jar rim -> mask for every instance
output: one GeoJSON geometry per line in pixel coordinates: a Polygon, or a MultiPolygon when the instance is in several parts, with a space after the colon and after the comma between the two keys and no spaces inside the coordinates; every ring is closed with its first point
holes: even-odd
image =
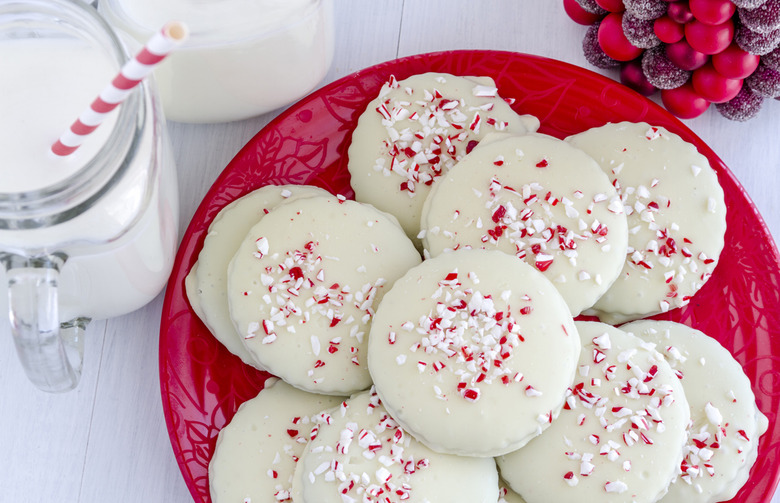
{"type": "MultiPolygon", "coordinates": [[[[124,157],[137,135],[136,127],[139,117],[139,102],[143,97],[143,86],[137,86],[125,101],[119,105],[117,119],[105,142],[92,158],[67,177],[40,189],[24,192],[0,192],[0,217],[3,227],[19,229],[45,227],[72,218],[86,209],[86,201],[94,201],[98,195],[108,190],[122,174],[122,163],[114,162],[115,167],[111,170],[104,168],[116,159],[124,157]]],[[[119,68],[129,60],[128,52],[116,33],[92,6],[82,2],[67,0],[0,0],[0,22],[5,14],[10,16],[14,22],[35,31],[34,27],[43,27],[74,36],[74,27],[84,41],[98,45],[112,57],[119,68]]]]}

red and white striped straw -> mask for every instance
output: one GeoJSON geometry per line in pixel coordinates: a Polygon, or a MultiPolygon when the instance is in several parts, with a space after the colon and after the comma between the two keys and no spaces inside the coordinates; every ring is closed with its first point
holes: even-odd
{"type": "Polygon", "coordinates": [[[51,147],[52,152],[59,156],[66,156],[72,153],[80,146],[87,136],[101,124],[107,115],[126,99],[134,88],[148,76],[153,70],[173,49],[187,38],[189,29],[181,22],[169,22],[148,41],[144,48],[132,59],[127,62],[112,81],[70,127],[51,147]]]}

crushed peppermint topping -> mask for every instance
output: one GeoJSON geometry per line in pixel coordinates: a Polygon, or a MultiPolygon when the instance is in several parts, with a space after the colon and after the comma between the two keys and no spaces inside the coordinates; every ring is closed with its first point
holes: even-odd
{"type": "MultiPolygon", "coordinates": [[[[367,325],[374,313],[376,296],[385,283],[383,277],[356,288],[328,280],[323,261],[329,258],[321,256],[318,251],[319,242],[309,241],[299,249],[289,250],[282,256],[278,254],[268,255],[269,250],[267,238],[259,238],[255,257],[270,262],[265,268],[259,279],[262,288],[258,295],[269,308],[266,312],[267,317],[249,324],[245,338],[249,339],[261,334],[263,344],[273,344],[284,332],[295,333],[295,326],[307,324],[313,315],[326,318],[329,328],[345,325],[350,326],[349,335],[359,343],[364,340],[367,325]]],[[[311,336],[311,352],[317,359],[314,369],[327,365],[324,357],[340,352],[340,337],[330,340],[326,349],[320,337],[311,336]]],[[[356,345],[346,347],[354,364],[360,364],[356,345]]],[[[308,374],[313,375],[313,368],[308,374]]]]}
{"type": "Polygon", "coordinates": [[[387,176],[394,174],[400,177],[399,190],[407,192],[412,198],[420,184],[428,186],[474,148],[478,140],[487,132],[504,130],[510,125],[490,115],[495,104],[485,98],[498,98],[497,88],[476,84],[472,89],[473,96],[479,99],[468,102],[463,98],[456,98],[443,95],[435,86],[422,89],[405,88],[405,92],[400,98],[389,97],[390,90],[398,87],[396,79],[392,76],[380,93],[383,99],[376,109],[388,134],[383,146],[390,164],[383,156],[377,160],[374,169],[387,176]]]}
{"type": "MultiPolygon", "coordinates": [[[[456,389],[449,391],[439,388],[436,392],[437,398],[446,399],[453,394],[469,402],[477,402],[481,394],[480,386],[495,383],[510,385],[524,380],[523,374],[505,364],[524,341],[519,320],[532,312],[532,300],[527,295],[519,297],[521,305],[509,306],[508,301],[512,292],[502,292],[501,298],[506,308],[498,307],[492,295],[484,294],[472,286],[464,285],[463,281],[468,279],[473,286],[479,282],[474,273],[462,274],[456,269],[445,275],[438,283],[438,288],[430,297],[437,302],[429,313],[416,320],[401,323],[402,332],[416,336],[408,354],[416,353],[417,371],[434,374],[447,371],[457,377],[456,389]]],[[[525,393],[530,398],[541,396],[543,392],[526,382],[525,393]]],[[[401,343],[400,333],[396,333],[393,345],[401,343]]],[[[396,362],[401,366],[408,360],[404,357],[396,362]]]]}
{"type": "MultiPolygon", "coordinates": [[[[330,461],[324,460],[306,475],[312,484],[320,477],[326,481],[338,483],[338,490],[344,503],[399,503],[412,498],[414,474],[427,468],[431,462],[426,458],[417,458],[408,450],[413,439],[389,415],[383,408],[376,392],[372,387],[367,410],[368,418],[360,425],[355,422],[346,422],[339,432],[338,439],[335,445],[318,446],[320,452],[329,453],[330,461]],[[370,471],[352,471],[353,464],[347,461],[352,457],[359,459],[375,460],[377,468],[370,471]]],[[[342,417],[346,414],[349,404],[345,401],[342,405],[342,417]]]]}

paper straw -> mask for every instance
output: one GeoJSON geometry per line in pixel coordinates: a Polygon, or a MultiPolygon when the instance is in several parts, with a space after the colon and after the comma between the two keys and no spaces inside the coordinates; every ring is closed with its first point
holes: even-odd
{"type": "Polygon", "coordinates": [[[148,76],[153,70],[173,49],[187,38],[188,32],[186,25],[180,22],[169,22],[148,41],[145,47],[132,59],[127,62],[112,81],[70,127],[51,147],[52,152],[59,156],[66,156],[72,153],[80,146],[87,136],[101,124],[107,115],[126,99],[134,88],[148,76]]]}

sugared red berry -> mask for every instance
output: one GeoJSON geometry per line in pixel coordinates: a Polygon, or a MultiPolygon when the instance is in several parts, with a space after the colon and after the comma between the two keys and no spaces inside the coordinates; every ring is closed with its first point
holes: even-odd
{"type": "Polygon", "coordinates": [[[625,10],[625,7],[622,0],[595,0],[598,5],[604,9],[611,12],[621,12],[625,10]]]}
{"type": "Polygon", "coordinates": [[[742,24],[753,31],[760,33],[767,33],[780,28],[780,0],[769,0],[761,6],[753,9],[740,8],[738,11],[739,18],[742,24]]]}
{"type": "Polygon", "coordinates": [[[764,4],[768,0],[731,0],[737,7],[750,8],[756,8],[764,4]]]}
{"type": "Polygon", "coordinates": [[[642,69],[649,82],[656,87],[660,89],[672,89],[682,85],[690,78],[690,72],[682,69],[675,65],[666,55],[662,46],[645,51],[642,57],[642,69]]]}
{"type": "Polygon", "coordinates": [[[641,55],[642,49],[631,44],[626,37],[622,29],[622,20],[623,14],[619,13],[610,13],[600,22],[598,33],[598,41],[605,54],[611,58],[620,61],[629,61],[636,58],[641,55]]]}
{"type": "Polygon", "coordinates": [[[780,71],[780,48],[777,48],[772,51],[761,58],[761,62],[765,65],[774,70],[780,71]]]}
{"type": "Polygon", "coordinates": [[[760,57],[742,50],[736,43],[732,43],[728,48],[712,57],[712,62],[716,70],[721,74],[726,77],[734,79],[744,79],[754,72],[759,65],[760,57]]]}
{"type": "Polygon", "coordinates": [[[655,34],[653,26],[654,22],[650,20],[640,20],[627,12],[623,14],[622,23],[623,31],[628,41],[636,47],[647,49],[658,45],[662,42],[655,34]]]}
{"type": "Polygon", "coordinates": [[[756,93],[767,98],[776,98],[780,97],[780,72],[777,71],[764,65],[760,65],[756,71],[749,77],[745,81],[747,86],[756,93]]]}
{"type": "Polygon", "coordinates": [[[598,36],[600,21],[588,27],[586,31],[582,44],[584,56],[590,64],[599,68],[606,69],[614,68],[619,66],[620,62],[611,58],[605,54],[598,41],[598,36]]]}
{"type": "Polygon", "coordinates": [[[709,61],[709,56],[692,48],[685,40],[667,45],[665,49],[667,57],[677,66],[685,70],[692,71],[698,69],[709,61]]]}
{"type": "Polygon", "coordinates": [[[721,24],[730,19],[736,10],[736,6],[729,0],[689,0],[689,8],[695,18],[699,21],[706,24],[715,25],[721,24]]]}
{"type": "Polygon", "coordinates": [[[623,64],[621,69],[620,76],[621,83],[645,96],[653,95],[658,89],[649,82],[643,72],[640,60],[638,59],[623,64]]]}
{"type": "Polygon", "coordinates": [[[739,47],[752,54],[762,56],[774,50],[780,43],[780,29],[764,34],[753,31],[744,26],[740,26],[735,35],[735,40],[739,47]]]}
{"type": "Polygon", "coordinates": [[[730,79],[718,73],[712,64],[708,64],[693,72],[691,80],[694,88],[699,95],[713,103],[722,103],[730,100],[735,97],[743,86],[743,80],[739,79],[730,79]]]}
{"type": "Polygon", "coordinates": [[[669,44],[680,41],[684,36],[684,28],[682,24],[676,22],[668,16],[663,16],[663,17],[656,19],[653,26],[654,32],[661,42],[669,44]]]}
{"type": "Polygon", "coordinates": [[[582,6],[575,0],[563,0],[564,9],[568,16],[575,22],[582,25],[591,25],[600,20],[602,16],[600,15],[591,13],[582,8],[582,6]]]}
{"type": "Polygon", "coordinates": [[[667,8],[667,13],[670,18],[676,22],[683,24],[690,22],[694,18],[693,14],[690,9],[687,2],[683,1],[678,2],[670,3],[667,8]]]}
{"type": "Polygon", "coordinates": [[[720,114],[729,119],[737,121],[746,121],[756,116],[761,108],[764,98],[751,90],[751,89],[745,85],[735,98],[725,103],[717,104],[716,108],[720,114]]]}
{"type": "Polygon", "coordinates": [[[607,12],[597,4],[595,0],[576,0],[579,5],[587,12],[595,14],[600,16],[604,16],[607,12]]]}
{"type": "Polygon", "coordinates": [[[666,13],[668,6],[668,4],[662,0],[624,0],[625,10],[640,19],[651,20],[657,19],[666,13]]]}
{"type": "Polygon", "coordinates": [[[686,39],[691,46],[698,51],[708,55],[716,54],[727,48],[732,41],[734,34],[734,25],[731,19],[719,25],[709,25],[696,20],[691,21],[685,25],[685,35],[686,39]]]}
{"type": "Polygon", "coordinates": [[[678,117],[685,119],[691,119],[699,116],[705,112],[710,105],[710,102],[698,95],[689,82],[677,88],[661,91],[661,98],[666,109],[678,117]]]}

